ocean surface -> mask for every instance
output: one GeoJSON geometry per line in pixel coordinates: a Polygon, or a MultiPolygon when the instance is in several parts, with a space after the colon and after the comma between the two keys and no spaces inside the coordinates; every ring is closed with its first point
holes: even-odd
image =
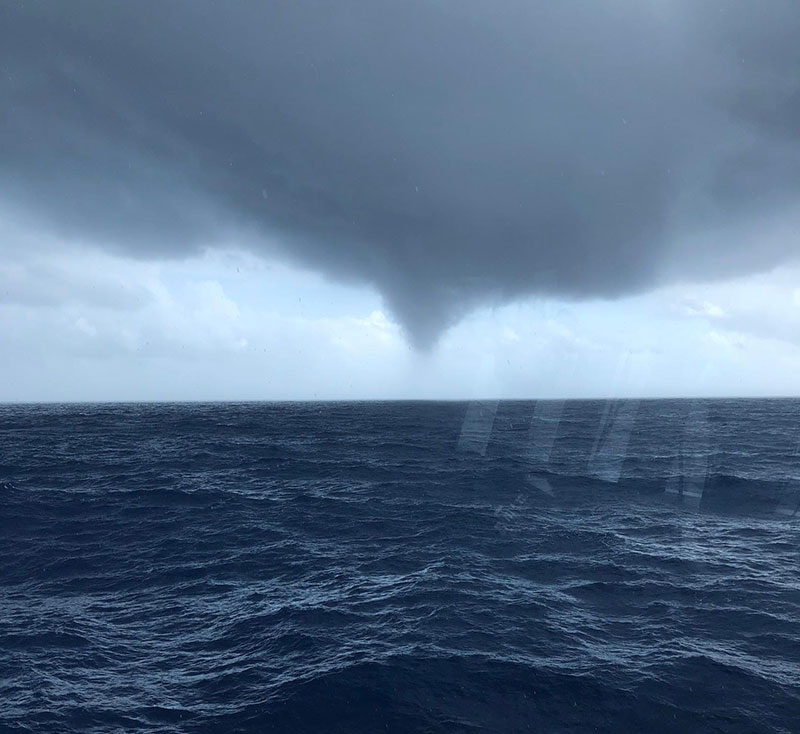
{"type": "Polygon", "coordinates": [[[158,404],[0,406],[0,732],[800,732],[800,402],[789,400],[446,403],[158,404]]]}

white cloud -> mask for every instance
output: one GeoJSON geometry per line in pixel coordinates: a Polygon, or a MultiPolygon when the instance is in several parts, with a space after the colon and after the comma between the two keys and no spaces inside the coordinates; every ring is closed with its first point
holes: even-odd
{"type": "Polygon", "coordinates": [[[502,337],[503,341],[508,342],[516,342],[520,340],[519,336],[515,330],[508,326],[504,326],[502,332],[502,337]]]}
{"type": "Polygon", "coordinates": [[[688,316],[697,316],[708,317],[713,319],[724,318],[727,314],[720,306],[707,300],[699,301],[695,301],[691,299],[687,299],[682,305],[681,312],[688,316]]]}
{"type": "Polygon", "coordinates": [[[97,334],[97,329],[92,325],[83,317],[79,317],[74,324],[74,328],[83,334],[89,337],[95,337],[97,334]]]}
{"type": "Polygon", "coordinates": [[[797,284],[800,280],[800,267],[784,267],[769,273],[703,286],[695,286],[690,289],[701,292],[704,296],[695,298],[675,294],[682,289],[672,289],[672,293],[678,300],[684,315],[704,318],[713,324],[715,332],[730,332],[738,334],[740,343],[742,335],[748,335],[751,339],[783,341],[793,345],[800,345],[800,298],[797,284]]]}

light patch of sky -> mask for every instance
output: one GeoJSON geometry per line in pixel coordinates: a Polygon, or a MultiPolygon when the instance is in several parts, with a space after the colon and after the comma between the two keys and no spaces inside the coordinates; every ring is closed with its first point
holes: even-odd
{"type": "Polygon", "coordinates": [[[414,353],[373,289],[335,284],[313,273],[269,262],[236,250],[218,251],[184,261],[142,262],[89,250],[32,249],[26,256],[16,247],[14,259],[0,259],[0,400],[193,400],[419,398],[435,399],[642,396],[800,395],[800,270],[788,268],[727,283],[679,285],[623,300],[570,303],[535,299],[501,307],[480,309],[444,334],[437,348],[429,354],[414,353]]]}

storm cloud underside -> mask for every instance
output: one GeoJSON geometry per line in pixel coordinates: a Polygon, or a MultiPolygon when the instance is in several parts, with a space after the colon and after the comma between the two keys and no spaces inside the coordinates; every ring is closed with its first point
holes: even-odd
{"type": "Polygon", "coordinates": [[[0,204],[32,228],[138,257],[181,257],[232,239],[249,248],[378,289],[415,344],[429,346],[445,328],[477,305],[537,294],[574,298],[619,296],[681,278],[716,278],[765,269],[800,255],[800,10],[789,0],[719,2],[615,0],[603,3],[435,1],[326,3],[303,0],[223,3],[204,0],[128,3],[99,0],[83,2],[8,2],[0,7],[0,135],[0,204]]]}

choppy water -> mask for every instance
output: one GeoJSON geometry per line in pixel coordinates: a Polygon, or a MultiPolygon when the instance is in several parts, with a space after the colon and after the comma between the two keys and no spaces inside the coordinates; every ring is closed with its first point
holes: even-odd
{"type": "Polygon", "coordinates": [[[0,415],[0,731],[65,732],[135,731],[162,732],[517,732],[800,732],[800,403],[793,401],[656,401],[631,403],[416,403],[4,406],[0,415]]]}

